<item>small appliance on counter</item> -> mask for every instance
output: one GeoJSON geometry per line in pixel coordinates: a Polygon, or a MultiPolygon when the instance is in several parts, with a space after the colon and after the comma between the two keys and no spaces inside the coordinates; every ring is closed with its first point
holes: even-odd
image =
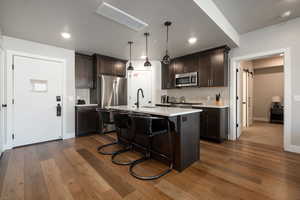
{"type": "Polygon", "coordinates": [[[284,120],[284,108],[281,103],[281,97],[279,96],[275,96],[273,97],[272,98],[272,102],[270,112],[270,122],[273,123],[278,123],[283,124],[284,120]]]}
{"type": "Polygon", "coordinates": [[[85,100],[83,99],[78,99],[77,101],[77,105],[82,105],[86,104],[85,100]]]}
{"type": "Polygon", "coordinates": [[[165,95],[162,95],[161,98],[161,103],[169,103],[169,96],[165,95]]]}

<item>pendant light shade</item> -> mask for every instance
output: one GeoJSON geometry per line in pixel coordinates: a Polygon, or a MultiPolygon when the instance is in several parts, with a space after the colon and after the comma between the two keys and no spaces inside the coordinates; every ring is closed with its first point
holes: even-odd
{"type": "Polygon", "coordinates": [[[166,64],[170,64],[171,60],[171,59],[168,53],[168,47],[169,31],[169,25],[170,27],[172,23],[169,21],[167,21],[163,24],[165,25],[167,29],[166,42],[166,55],[163,57],[162,62],[162,63],[168,65],[166,64]]]}
{"type": "Polygon", "coordinates": [[[149,67],[152,66],[150,62],[149,63],[148,52],[148,38],[150,34],[147,32],[145,33],[144,34],[146,38],[146,60],[144,64],[145,67],[149,67]]]}
{"type": "Polygon", "coordinates": [[[128,42],[130,51],[129,65],[127,68],[128,71],[132,70],[130,71],[134,70],[133,65],[132,67],[131,56],[131,49],[133,42],[131,41],[128,42]]]}

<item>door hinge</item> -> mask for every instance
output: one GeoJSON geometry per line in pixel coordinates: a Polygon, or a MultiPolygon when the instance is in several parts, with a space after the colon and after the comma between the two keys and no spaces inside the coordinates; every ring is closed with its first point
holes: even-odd
{"type": "Polygon", "coordinates": [[[239,72],[239,69],[236,69],[236,72],[239,72]]]}
{"type": "Polygon", "coordinates": [[[16,103],[15,102],[13,98],[12,100],[12,104],[16,103]]]}
{"type": "Polygon", "coordinates": [[[239,124],[236,124],[237,129],[239,126],[239,124]]]}
{"type": "Polygon", "coordinates": [[[236,100],[239,100],[239,97],[237,95],[236,100]]]}
{"type": "Polygon", "coordinates": [[[12,135],[12,140],[16,139],[15,138],[14,132],[12,135]]]}
{"type": "Polygon", "coordinates": [[[12,64],[12,70],[14,70],[14,64],[12,64]]]}

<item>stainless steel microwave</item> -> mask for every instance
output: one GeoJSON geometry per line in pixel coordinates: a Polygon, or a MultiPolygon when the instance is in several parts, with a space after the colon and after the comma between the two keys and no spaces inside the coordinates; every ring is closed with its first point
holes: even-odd
{"type": "Polygon", "coordinates": [[[175,77],[175,87],[185,87],[198,86],[198,72],[190,72],[192,73],[176,74],[175,77]]]}

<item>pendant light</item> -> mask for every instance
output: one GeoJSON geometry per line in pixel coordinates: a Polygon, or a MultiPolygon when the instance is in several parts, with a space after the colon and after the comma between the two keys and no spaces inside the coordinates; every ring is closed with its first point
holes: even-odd
{"type": "Polygon", "coordinates": [[[129,65],[127,68],[128,71],[132,70],[130,71],[134,70],[133,66],[132,65],[131,58],[132,60],[131,53],[131,49],[133,42],[131,41],[128,42],[130,51],[129,65]]]}
{"type": "Polygon", "coordinates": [[[145,67],[150,67],[151,65],[150,61],[149,63],[148,54],[148,38],[150,34],[147,32],[145,33],[144,34],[146,38],[146,60],[144,64],[145,67]]]}
{"type": "Polygon", "coordinates": [[[167,65],[170,64],[171,60],[170,56],[168,54],[168,47],[169,31],[169,25],[170,27],[172,23],[170,21],[166,21],[164,24],[167,28],[166,44],[166,55],[163,57],[162,62],[162,63],[167,65]]]}

